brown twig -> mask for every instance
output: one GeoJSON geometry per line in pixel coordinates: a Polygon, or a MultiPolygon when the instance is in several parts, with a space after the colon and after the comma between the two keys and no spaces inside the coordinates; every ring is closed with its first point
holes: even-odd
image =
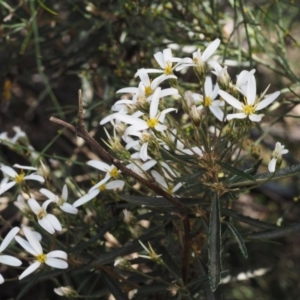
{"type": "Polygon", "coordinates": [[[185,207],[178,199],[167,192],[163,189],[154,181],[147,180],[136,173],[122,164],[122,162],[114,157],[103,148],[86,130],[84,124],[82,97],[81,90],[79,90],[78,95],[78,118],[76,126],[74,126],[62,120],[52,117],[49,120],[53,122],[69,129],[75,133],[85,141],[88,145],[92,147],[101,158],[106,162],[113,165],[117,168],[125,175],[129,176],[133,178],[143,185],[146,186],[157,194],[163,197],[169,201],[175,206],[179,209],[183,223],[185,236],[182,257],[182,274],[184,282],[187,282],[187,278],[189,262],[191,242],[190,239],[190,225],[188,215],[185,207]]]}

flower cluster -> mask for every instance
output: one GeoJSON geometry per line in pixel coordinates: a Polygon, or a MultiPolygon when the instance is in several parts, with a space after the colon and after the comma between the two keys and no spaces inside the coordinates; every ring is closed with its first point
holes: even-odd
{"type": "MultiPolygon", "coordinates": [[[[226,183],[230,173],[227,168],[222,169],[222,164],[242,161],[240,155],[246,155],[244,139],[254,125],[261,121],[263,117],[262,111],[280,96],[280,91],[267,95],[268,87],[261,95],[257,95],[255,70],[244,70],[238,74],[236,80],[232,80],[227,71],[227,66],[221,66],[214,56],[220,45],[220,38],[210,43],[203,52],[199,49],[191,57],[179,58],[173,56],[172,51],[168,48],[153,55],[160,68],[140,68],[135,75],[139,82],[136,87],[126,87],[118,90],[116,94],[127,94],[125,98],[119,99],[112,107],[112,113],[101,120],[100,125],[109,125],[113,127],[113,138],[108,134],[107,144],[120,162],[131,171],[148,180],[156,183],[162,194],[182,200],[184,196],[191,197],[205,193],[209,190],[218,193],[221,197],[226,191],[226,183]],[[190,85],[192,90],[181,87],[179,75],[191,68],[199,81],[199,85],[190,85]],[[185,177],[193,178],[196,182],[188,182],[185,177]],[[159,74],[155,79],[152,74],[159,74]],[[170,87],[164,88],[168,82],[170,87]]],[[[31,222],[43,228],[48,236],[54,237],[67,231],[65,219],[71,220],[84,210],[81,206],[104,194],[113,195],[114,201],[119,201],[116,191],[137,191],[145,196],[158,197],[155,193],[126,176],[125,168],[118,169],[114,164],[111,165],[96,159],[87,162],[88,166],[94,168],[100,175],[88,188],[87,192],[78,191],[74,199],[70,200],[68,187],[65,183],[60,191],[51,190],[48,180],[49,170],[42,162],[40,168],[15,164],[14,169],[5,165],[0,166],[3,176],[0,185],[0,195],[18,187],[20,193],[14,203],[31,222]],[[33,193],[30,188],[31,180],[46,185],[33,193]]],[[[68,269],[68,254],[61,250],[54,250],[56,245],[52,244],[49,253],[45,254],[38,234],[25,225],[21,228],[26,239],[18,235],[20,229],[16,226],[6,235],[0,247],[0,263],[19,267],[23,262],[19,258],[1,254],[14,239],[21,247],[33,257],[28,260],[32,263],[20,274],[19,280],[34,272],[44,265],[60,269],[68,269]]],[[[282,155],[289,152],[278,141],[268,164],[269,173],[276,173],[282,162],[282,155]]],[[[162,255],[156,253],[148,242],[148,248],[140,242],[147,255],[139,255],[140,258],[149,258],[156,263],[163,264],[162,255]]],[[[134,226],[139,221],[131,211],[123,209],[123,220],[126,226],[134,226]]],[[[0,140],[14,143],[27,135],[16,127],[16,136],[10,139],[5,132],[0,136],[0,140]]],[[[70,287],[61,287],[54,290],[58,295],[76,297],[77,293],[70,287]]],[[[0,274],[0,284],[5,281],[0,274]]],[[[258,162],[259,152],[255,152],[258,162]]],[[[117,267],[121,260],[115,263],[117,267]]]]}

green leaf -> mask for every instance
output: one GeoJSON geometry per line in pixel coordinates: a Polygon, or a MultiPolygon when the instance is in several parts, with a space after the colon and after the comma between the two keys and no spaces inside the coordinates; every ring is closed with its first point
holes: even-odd
{"type": "Polygon", "coordinates": [[[276,229],[272,230],[268,230],[259,232],[254,232],[256,233],[246,235],[246,238],[249,239],[270,239],[279,238],[293,234],[299,233],[300,231],[300,222],[298,222],[288,226],[280,227],[279,227],[276,229]]]}
{"type": "Polygon", "coordinates": [[[261,221],[260,220],[251,218],[252,217],[245,216],[236,212],[235,210],[227,209],[221,209],[222,214],[229,216],[239,221],[250,225],[258,228],[269,229],[279,228],[277,226],[277,225],[267,222],[261,221]]]}
{"type": "Polygon", "coordinates": [[[208,240],[209,246],[209,252],[208,250],[209,258],[209,276],[210,284],[212,291],[216,290],[220,282],[221,277],[220,272],[221,274],[221,233],[220,210],[220,205],[218,196],[215,194],[213,194],[212,200],[210,217],[209,234],[208,240]]]}
{"type": "Polygon", "coordinates": [[[244,257],[247,258],[248,256],[247,248],[246,247],[242,237],[235,227],[231,224],[228,222],[224,222],[228,227],[231,231],[233,235],[237,241],[240,249],[244,257]]]}
{"type": "Polygon", "coordinates": [[[251,176],[250,174],[246,173],[243,171],[231,166],[231,165],[225,163],[220,161],[216,161],[220,166],[227,170],[231,173],[239,176],[239,177],[247,179],[253,181],[251,182],[255,181],[255,177],[251,176]]]}
{"type": "MultiPolygon", "coordinates": [[[[271,179],[273,180],[280,179],[292,176],[297,174],[300,173],[300,164],[299,164],[281,169],[278,170],[275,174],[273,173],[269,173],[269,172],[258,175],[254,177],[256,181],[255,183],[263,183],[270,180],[271,179]]],[[[228,185],[229,188],[249,186],[253,185],[253,181],[247,181],[249,180],[245,181],[241,181],[234,183],[228,185]]]]}
{"type": "MultiPolygon", "coordinates": [[[[121,199],[123,199],[128,202],[140,205],[144,205],[157,208],[159,207],[163,208],[166,207],[174,207],[174,204],[162,197],[147,197],[139,196],[123,195],[119,195],[121,199]]],[[[207,200],[200,199],[186,198],[178,198],[178,199],[182,204],[186,206],[197,205],[201,205],[208,204],[207,200]]]]}

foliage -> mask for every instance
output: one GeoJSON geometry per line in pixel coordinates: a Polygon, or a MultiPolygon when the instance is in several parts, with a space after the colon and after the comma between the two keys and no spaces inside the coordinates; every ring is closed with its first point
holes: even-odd
{"type": "Polygon", "coordinates": [[[279,247],[273,239],[294,244],[286,236],[299,233],[299,149],[295,146],[299,139],[294,133],[299,123],[299,72],[294,65],[300,55],[297,32],[299,8],[293,1],[254,1],[247,5],[243,0],[220,1],[68,1],[29,1],[0,1],[2,19],[0,52],[4,62],[2,67],[3,83],[1,108],[0,159],[3,176],[0,186],[0,194],[11,217],[2,214],[3,240],[0,250],[1,263],[18,267],[20,263],[1,254],[4,250],[22,263],[22,272],[31,264],[36,273],[27,276],[13,268],[9,267],[4,275],[5,281],[19,287],[17,299],[27,299],[39,284],[57,294],[70,297],[107,299],[111,294],[117,299],[203,299],[240,298],[289,299],[298,295],[298,286],[291,289],[288,278],[298,279],[294,269],[282,279],[281,266],[259,252],[281,255],[288,264],[292,259],[283,254],[288,245],[279,247]],[[253,209],[256,204],[264,208],[264,216],[257,215],[253,209]],[[38,242],[29,227],[42,235],[42,240],[38,242]],[[266,287],[268,275],[273,274],[271,288],[266,287]],[[78,108],[75,93],[80,87],[78,108]],[[22,228],[27,240],[23,239],[18,227],[22,228]],[[242,198],[249,200],[241,209],[242,198]],[[9,168],[16,163],[19,171],[9,168]],[[285,200],[284,189],[290,190],[285,200]],[[120,100],[111,107],[113,99],[120,100]],[[288,129],[289,135],[281,134],[288,129]],[[265,89],[271,83],[270,91],[265,89]]]}

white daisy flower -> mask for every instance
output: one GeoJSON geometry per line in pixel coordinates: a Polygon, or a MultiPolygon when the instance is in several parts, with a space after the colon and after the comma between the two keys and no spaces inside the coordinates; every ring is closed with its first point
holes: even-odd
{"type": "Polygon", "coordinates": [[[208,107],[209,109],[213,114],[219,121],[223,121],[224,115],[224,113],[220,107],[220,106],[224,106],[224,101],[216,100],[215,99],[217,96],[219,92],[219,87],[217,83],[213,89],[212,79],[210,77],[206,77],[204,88],[205,93],[205,97],[203,100],[203,96],[198,94],[193,94],[194,99],[195,101],[200,100],[203,104],[197,107],[197,109],[201,110],[205,107],[208,107]]]}
{"type": "Polygon", "coordinates": [[[19,280],[20,280],[32,273],[39,268],[42,264],[46,264],[52,267],[60,269],[64,269],[68,268],[67,257],[67,253],[63,251],[59,250],[52,251],[44,255],[42,247],[35,235],[28,227],[24,226],[23,231],[28,241],[18,236],[15,237],[16,240],[24,249],[35,257],[35,261],[19,276],[19,280]]]}
{"type": "Polygon", "coordinates": [[[61,196],[58,196],[53,193],[47,189],[42,188],[41,190],[40,188],[40,192],[47,197],[48,197],[48,199],[57,204],[61,210],[67,213],[73,214],[77,214],[78,210],[72,205],[68,203],[67,204],[68,196],[68,189],[66,183],[63,187],[62,194],[61,196]]]}
{"type": "Polygon", "coordinates": [[[37,169],[33,167],[29,166],[23,166],[16,164],[13,167],[22,169],[19,175],[15,170],[8,166],[2,165],[0,169],[3,173],[11,178],[11,181],[6,182],[5,184],[1,184],[0,191],[0,195],[11,188],[12,187],[17,184],[21,185],[24,184],[25,179],[26,180],[33,180],[38,181],[42,183],[45,181],[43,177],[35,173],[26,176],[24,170],[28,170],[37,171],[37,169]]]}
{"type": "Polygon", "coordinates": [[[276,167],[279,167],[282,161],[282,155],[287,153],[290,151],[286,149],[283,149],[286,147],[279,142],[277,142],[275,146],[275,150],[273,152],[271,156],[271,160],[268,165],[268,168],[269,172],[274,173],[276,169],[276,167]]]}
{"type": "Polygon", "coordinates": [[[58,219],[52,214],[47,213],[46,208],[47,210],[48,205],[53,202],[51,199],[46,201],[40,206],[38,202],[35,199],[31,198],[28,200],[28,204],[36,216],[39,224],[42,227],[51,234],[55,234],[55,230],[57,231],[61,231],[62,229],[61,225],[58,219]]]}
{"type": "Polygon", "coordinates": [[[217,38],[217,39],[210,43],[206,49],[204,51],[202,55],[200,49],[193,53],[193,59],[192,59],[188,57],[181,60],[180,60],[178,64],[177,63],[176,71],[179,71],[185,68],[190,67],[198,67],[203,68],[208,61],[209,59],[214,53],[219,46],[220,44],[220,39],[217,38]]]}
{"type": "Polygon", "coordinates": [[[244,104],[231,95],[224,91],[220,90],[219,93],[224,100],[229,104],[241,112],[227,115],[227,121],[235,118],[239,119],[243,119],[248,117],[251,121],[255,122],[259,122],[261,120],[261,116],[257,115],[256,112],[266,107],[274,101],[278,97],[280,93],[279,91],[275,92],[259,102],[256,98],[256,82],[255,78],[252,74],[248,80],[247,87],[245,103],[244,104]]]}
{"type": "Polygon", "coordinates": [[[75,201],[73,205],[74,207],[78,207],[88,202],[94,198],[102,191],[109,190],[122,189],[125,183],[124,181],[120,180],[116,180],[106,183],[109,179],[110,178],[104,178],[104,179],[95,185],[89,190],[87,194],[75,201]]]}

